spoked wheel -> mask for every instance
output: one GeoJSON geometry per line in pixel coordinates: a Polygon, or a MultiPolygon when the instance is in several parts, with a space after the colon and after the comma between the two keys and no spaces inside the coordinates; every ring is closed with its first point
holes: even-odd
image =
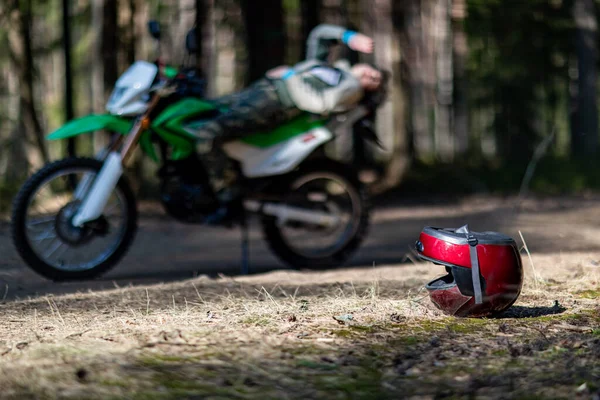
{"type": "Polygon", "coordinates": [[[277,218],[263,217],[263,227],[266,240],[275,254],[286,263],[297,268],[322,268],[338,266],[345,262],[359,246],[366,234],[369,220],[369,207],[366,193],[357,177],[348,168],[333,162],[326,162],[302,170],[290,179],[282,180],[277,190],[280,194],[281,203],[292,207],[324,213],[334,218],[337,222],[327,226],[295,221],[282,221],[277,218]]]}
{"type": "Polygon", "coordinates": [[[94,278],[105,272],[121,259],[126,252],[134,237],[137,225],[137,212],[135,198],[125,178],[121,178],[109,199],[101,217],[87,223],[82,227],[76,227],[71,222],[78,210],[84,195],[89,189],[93,181],[102,167],[102,162],[93,159],[81,158],[70,158],[49,164],[36,173],[24,185],[13,202],[12,227],[13,240],[17,250],[26,263],[39,274],[56,281],[75,280],[94,278]]]}

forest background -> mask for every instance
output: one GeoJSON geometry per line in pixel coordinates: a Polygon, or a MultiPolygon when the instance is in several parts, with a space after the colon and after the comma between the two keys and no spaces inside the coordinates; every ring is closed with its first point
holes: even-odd
{"type": "MultiPolygon", "coordinates": [[[[147,23],[154,18],[161,23],[163,35],[160,55],[172,65],[196,65],[205,74],[209,98],[242,89],[273,66],[302,61],[307,35],[320,22],[346,26],[374,37],[376,49],[373,55],[344,54],[355,61],[371,62],[392,73],[388,98],[377,114],[377,128],[386,150],[382,151],[351,136],[328,147],[332,156],[374,172],[375,186],[380,191],[396,190],[405,193],[510,193],[524,188],[544,193],[579,193],[600,188],[596,158],[599,148],[598,103],[598,1],[589,0],[108,0],[0,0],[0,135],[0,209],[8,209],[12,197],[25,178],[45,162],[67,156],[68,143],[46,141],[43,137],[73,117],[102,112],[117,77],[136,60],[155,60],[158,55],[155,40],[148,34],[147,23]],[[185,51],[185,35],[193,26],[201,27],[202,47],[192,58],[185,51]]],[[[154,163],[138,154],[128,171],[140,196],[151,195],[156,183],[154,163]]],[[[90,155],[104,142],[103,133],[78,138],[73,149],[78,155],[90,155]]]]}

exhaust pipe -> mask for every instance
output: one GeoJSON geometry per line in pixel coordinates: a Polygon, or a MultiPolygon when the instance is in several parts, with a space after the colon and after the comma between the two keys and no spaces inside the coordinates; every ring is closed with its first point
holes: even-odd
{"type": "Polygon", "coordinates": [[[261,203],[257,201],[245,201],[244,204],[246,210],[257,213],[277,217],[279,225],[283,225],[288,221],[292,221],[308,223],[325,227],[331,227],[340,223],[340,219],[339,217],[326,212],[313,210],[274,203],[261,203]]]}

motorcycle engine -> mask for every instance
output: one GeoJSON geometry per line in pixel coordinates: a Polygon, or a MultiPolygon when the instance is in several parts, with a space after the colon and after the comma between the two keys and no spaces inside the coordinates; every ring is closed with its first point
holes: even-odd
{"type": "Polygon", "coordinates": [[[161,201],[166,212],[171,216],[181,222],[188,223],[202,223],[205,217],[216,211],[218,207],[218,202],[211,189],[202,167],[197,165],[186,165],[190,162],[172,162],[164,167],[159,173],[162,179],[161,192],[161,201]]]}

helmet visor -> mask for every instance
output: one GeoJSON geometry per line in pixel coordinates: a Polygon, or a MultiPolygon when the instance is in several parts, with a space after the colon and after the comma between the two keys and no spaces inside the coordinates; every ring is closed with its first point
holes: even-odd
{"type": "MultiPolygon", "coordinates": [[[[472,272],[471,268],[463,267],[448,263],[425,256],[419,253],[419,258],[432,262],[438,265],[445,265],[448,275],[441,278],[444,282],[450,280],[448,284],[456,285],[462,294],[466,296],[474,296],[474,289],[472,272]]],[[[486,294],[486,282],[480,271],[480,280],[482,293],[486,294]]]]}

